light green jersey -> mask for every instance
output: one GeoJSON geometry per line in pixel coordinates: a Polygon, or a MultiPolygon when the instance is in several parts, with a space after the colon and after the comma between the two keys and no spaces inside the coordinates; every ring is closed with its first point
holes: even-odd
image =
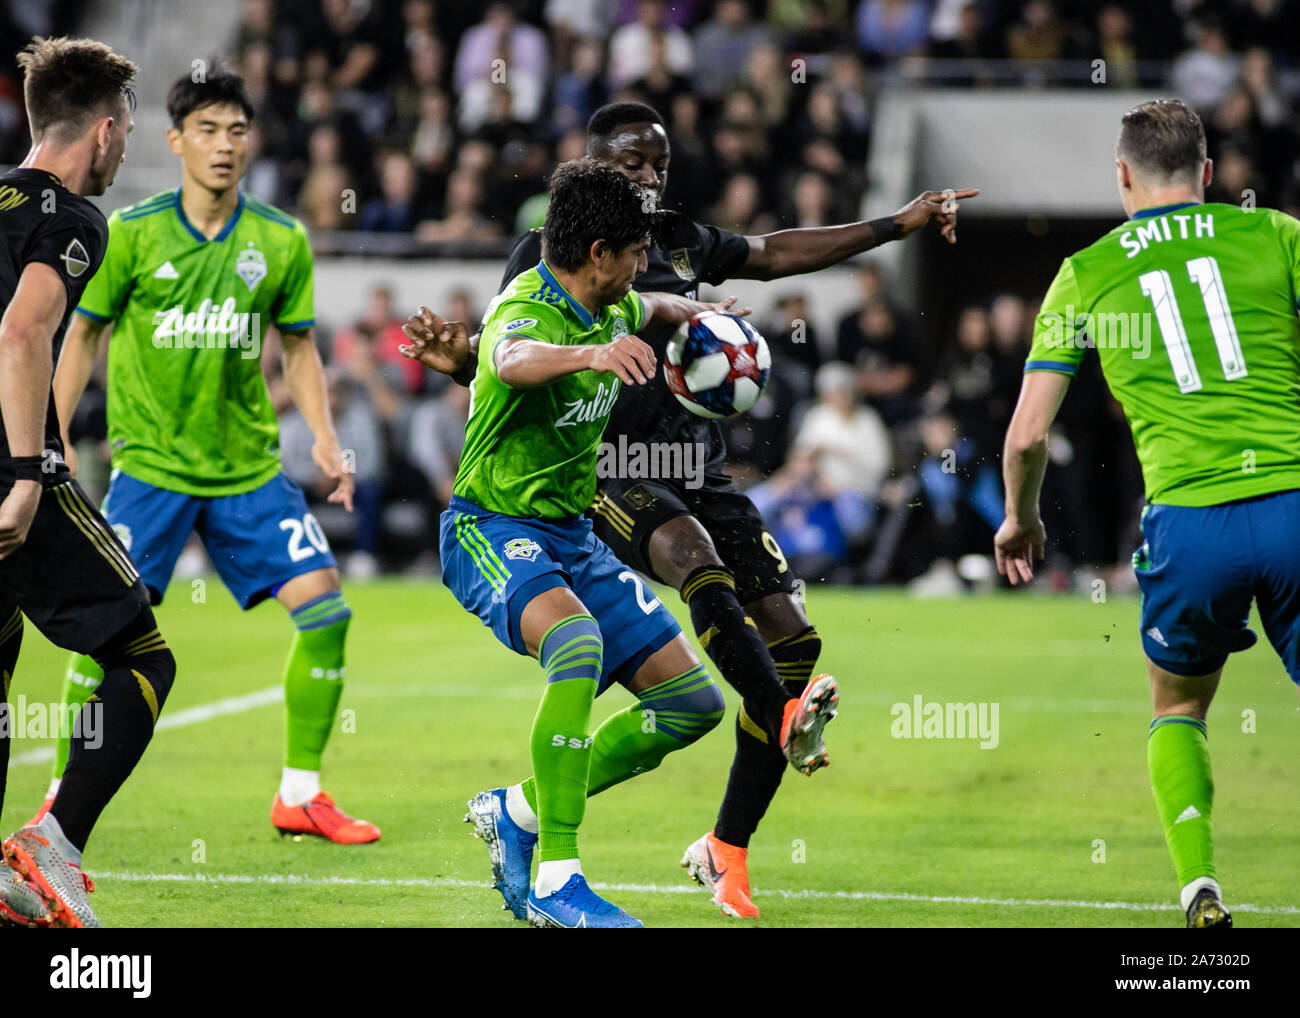
{"type": "Polygon", "coordinates": [[[1123,407],[1132,430],[1149,503],[1204,507],[1300,487],[1300,221],[1272,209],[1247,210],[1231,205],[1189,203],[1144,210],[1064,262],[1043,302],[1025,370],[1075,373],[1088,347],[1095,346],[1110,390],[1123,407]]]}
{"type": "Polygon", "coordinates": [[[580,515],[593,501],[596,489],[596,465],[605,424],[619,392],[620,381],[615,373],[584,371],[562,377],[545,386],[523,389],[507,387],[498,377],[494,354],[497,343],[510,336],[565,346],[605,344],[642,328],[646,308],[636,292],[631,290],[618,304],[601,309],[596,319],[561,286],[544,262],[516,277],[495,300],[483,322],[464,448],[453,491],[492,512],[528,518],[557,519],[580,515]]]}
{"type": "Polygon", "coordinates": [[[109,241],[103,262],[75,310],[94,321],[115,323],[108,353],[108,432],[114,468],[151,485],[196,496],[234,495],[260,487],[279,472],[278,427],[261,370],[260,357],[266,327],[273,324],[282,332],[300,332],[314,325],[312,257],[305,228],[290,216],[245,194],[220,234],[208,241],[186,218],[177,188],[115,212],[109,219],[109,241]]]}

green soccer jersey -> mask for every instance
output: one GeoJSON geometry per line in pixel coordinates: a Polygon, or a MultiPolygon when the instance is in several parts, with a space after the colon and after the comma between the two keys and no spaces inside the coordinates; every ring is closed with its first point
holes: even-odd
{"type": "Polygon", "coordinates": [[[193,495],[218,496],[249,492],[270,480],[279,472],[278,427],[261,370],[260,357],[265,328],[272,323],[283,332],[299,332],[313,326],[313,265],[307,234],[300,222],[250,196],[242,195],[236,210],[217,236],[208,241],[186,218],[177,188],[120,210],[110,216],[107,254],[75,310],[93,320],[115,323],[108,354],[108,432],[114,468],[154,486],[193,495]]]}
{"type": "Polygon", "coordinates": [[[478,370],[473,382],[464,449],[453,491],[487,510],[513,516],[548,519],[570,518],[584,512],[593,500],[596,488],[596,465],[605,424],[619,391],[620,381],[614,372],[580,371],[535,388],[510,388],[499,380],[494,355],[496,344],[510,336],[567,346],[603,344],[642,328],[645,307],[636,291],[630,291],[618,304],[602,309],[596,319],[560,285],[544,262],[516,277],[495,300],[483,322],[478,355],[478,370]]]}
{"type": "Polygon", "coordinates": [[[1044,300],[1025,370],[1075,373],[1088,347],[1096,347],[1104,376],[1128,418],[1143,471],[1148,503],[1204,507],[1300,487],[1300,221],[1274,210],[1246,210],[1232,205],[1188,203],[1144,210],[1064,262],[1044,300]]]}

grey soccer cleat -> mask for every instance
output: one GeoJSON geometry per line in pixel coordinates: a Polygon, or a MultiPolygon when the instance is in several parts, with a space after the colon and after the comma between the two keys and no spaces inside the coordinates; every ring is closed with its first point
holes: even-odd
{"type": "Polygon", "coordinates": [[[50,926],[50,918],[42,899],[26,883],[20,873],[0,863],[0,926],[13,926],[35,928],[44,928],[50,926]]]}
{"type": "Polygon", "coordinates": [[[94,890],[93,882],[82,871],[80,867],[66,860],[37,827],[29,826],[23,828],[3,843],[3,852],[11,867],[24,876],[30,886],[43,900],[53,926],[65,928],[100,928],[102,924],[98,920],[88,901],[88,893],[94,890]]]}

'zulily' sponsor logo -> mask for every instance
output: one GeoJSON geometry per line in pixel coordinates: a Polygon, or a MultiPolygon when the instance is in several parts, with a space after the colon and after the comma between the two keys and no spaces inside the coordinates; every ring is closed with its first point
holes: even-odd
{"type": "Polygon", "coordinates": [[[220,306],[206,297],[196,310],[188,312],[180,305],[155,313],[152,343],[156,349],[213,349],[237,351],[244,359],[256,359],[260,357],[261,330],[260,315],[255,312],[239,312],[234,297],[228,297],[220,306]]]}
{"type": "Polygon", "coordinates": [[[566,401],[565,405],[568,409],[556,422],[556,427],[574,426],[607,418],[613,406],[619,390],[619,381],[614,381],[608,390],[604,382],[599,383],[596,393],[591,399],[566,401]]]}

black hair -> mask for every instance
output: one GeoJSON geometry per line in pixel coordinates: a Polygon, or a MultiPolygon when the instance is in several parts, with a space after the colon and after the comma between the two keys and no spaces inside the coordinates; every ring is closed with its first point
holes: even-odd
{"type": "Polygon", "coordinates": [[[588,152],[593,154],[606,144],[611,136],[621,127],[633,124],[647,123],[664,126],[664,118],[652,107],[642,102],[628,101],[608,104],[597,109],[589,119],[587,126],[588,152]]]}
{"type": "Polygon", "coordinates": [[[212,105],[227,104],[239,106],[250,122],[254,116],[254,108],[248,96],[242,76],[215,58],[205,62],[199,61],[191,73],[178,78],[169,89],[166,106],[173,125],[178,130],[182,129],[185,118],[194,111],[212,105]]]}
{"type": "Polygon", "coordinates": [[[650,235],[653,239],[660,214],[657,205],[657,195],[639,186],[622,174],[591,159],[580,159],[561,164],[551,177],[549,206],[542,230],[544,256],[549,264],[564,271],[576,271],[587,262],[592,244],[601,239],[616,253],[650,235]]]}

